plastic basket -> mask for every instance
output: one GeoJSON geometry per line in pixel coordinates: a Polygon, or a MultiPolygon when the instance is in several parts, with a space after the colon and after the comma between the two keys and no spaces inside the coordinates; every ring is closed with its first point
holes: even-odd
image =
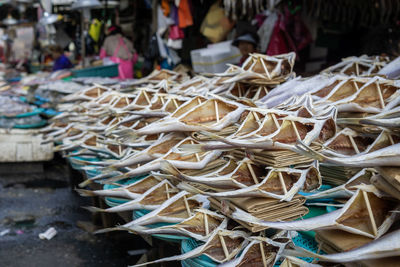
{"type": "MultiPolygon", "coordinates": [[[[212,259],[205,255],[201,255],[201,256],[194,258],[187,259],[182,261],[182,265],[184,266],[197,267],[214,267],[218,265],[217,263],[212,260],[212,259]]],[[[200,245],[200,243],[193,239],[189,238],[190,239],[183,240],[181,243],[181,252],[184,253],[191,251],[200,245]]]]}
{"type": "Polygon", "coordinates": [[[39,128],[44,126],[47,124],[47,120],[43,119],[40,118],[40,114],[45,110],[41,108],[37,108],[33,110],[34,111],[19,114],[14,116],[1,116],[1,119],[4,120],[3,123],[10,124],[11,128],[20,129],[30,129],[39,128]],[[35,123],[26,123],[22,122],[24,118],[33,117],[37,116],[35,123]]]}
{"type": "Polygon", "coordinates": [[[120,64],[113,64],[111,65],[94,67],[76,70],[72,69],[71,71],[74,78],[85,77],[117,77],[118,75],[118,65],[120,64]]]}
{"type": "MultiPolygon", "coordinates": [[[[116,188],[134,183],[147,177],[147,173],[146,175],[143,175],[127,179],[122,180],[117,182],[120,186],[118,186],[115,184],[105,184],[103,187],[104,191],[105,190],[116,188]]],[[[108,206],[113,207],[127,202],[130,201],[129,199],[119,198],[106,197],[105,200],[108,206]]]]}
{"type": "MultiPolygon", "coordinates": [[[[190,238],[182,236],[173,235],[163,234],[153,234],[152,237],[169,242],[179,243],[183,240],[185,240],[190,239],[190,238]]],[[[137,210],[133,211],[133,219],[137,219],[151,212],[151,210],[147,210],[141,209],[142,210],[137,210]]],[[[173,225],[176,223],[153,223],[155,224],[146,225],[146,227],[153,228],[155,228],[169,225],[173,225]]]]}

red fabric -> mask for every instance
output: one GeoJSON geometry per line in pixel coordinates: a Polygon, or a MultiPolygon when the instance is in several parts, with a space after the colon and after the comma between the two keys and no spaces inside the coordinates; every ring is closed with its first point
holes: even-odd
{"type": "Polygon", "coordinates": [[[173,40],[179,39],[183,39],[184,38],[184,34],[183,30],[176,25],[172,25],[171,27],[170,25],[169,38],[173,40]]]}
{"type": "Polygon", "coordinates": [[[179,26],[180,28],[184,28],[193,25],[193,19],[191,13],[189,4],[188,0],[181,0],[178,8],[179,26]]]}
{"type": "Polygon", "coordinates": [[[274,27],[266,53],[268,55],[274,55],[286,53],[293,51],[297,53],[299,51],[305,48],[312,42],[312,38],[310,33],[308,29],[302,20],[299,13],[292,15],[286,7],[285,15],[279,14],[278,19],[274,27]]]}
{"type": "Polygon", "coordinates": [[[275,55],[282,54],[290,52],[289,48],[286,41],[286,35],[284,32],[285,30],[283,20],[281,15],[280,13],[278,19],[275,25],[273,31],[271,35],[269,44],[266,53],[268,55],[275,55]]]}

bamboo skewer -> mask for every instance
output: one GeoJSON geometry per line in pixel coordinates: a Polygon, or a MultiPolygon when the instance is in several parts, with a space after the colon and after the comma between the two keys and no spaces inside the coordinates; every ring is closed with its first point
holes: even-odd
{"type": "Polygon", "coordinates": [[[167,199],[170,199],[169,187],[167,183],[165,184],[165,188],[167,195],[167,199]]]}
{"type": "Polygon", "coordinates": [[[354,139],[353,136],[350,135],[348,136],[351,143],[353,147],[357,154],[361,153],[360,152],[358,147],[357,144],[356,144],[354,139]]]}
{"type": "Polygon", "coordinates": [[[205,231],[206,235],[209,235],[209,227],[208,220],[208,216],[205,212],[204,215],[204,219],[205,231]]]}
{"type": "Polygon", "coordinates": [[[177,103],[175,98],[172,99],[174,105],[176,108],[176,110],[179,106],[177,103]]]}
{"type": "Polygon", "coordinates": [[[275,125],[277,128],[278,130],[280,127],[280,126],[279,122],[278,122],[276,117],[274,113],[272,113],[270,114],[273,120],[275,125]]]}
{"type": "Polygon", "coordinates": [[[378,233],[376,224],[375,219],[373,215],[371,206],[369,200],[367,192],[363,191],[363,195],[365,203],[367,207],[367,208],[371,223],[374,235],[377,236],[378,233]]]}
{"type": "MultiPolygon", "coordinates": [[[[195,153],[195,154],[197,161],[201,162],[199,161],[201,161],[200,157],[198,153],[195,153]]],[[[191,144],[194,144],[193,140],[190,140],[191,144]]]]}
{"type": "Polygon", "coordinates": [[[191,211],[187,200],[186,196],[183,196],[183,198],[185,205],[188,216],[189,218],[191,215],[191,211]]]}
{"type": "Polygon", "coordinates": [[[357,91],[359,91],[359,88],[357,83],[355,83],[357,82],[353,80],[353,83],[357,91]]]}
{"type": "Polygon", "coordinates": [[[149,105],[151,104],[151,102],[148,96],[146,91],[142,90],[144,91],[142,91],[146,100],[149,105]]]}
{"type": "Polygon", "coordinates": [[[385,105],[383,97],[380,86],[378,82],[376,82],[377,90],[378,93],[381,106],[382,109],[385,108],[385,105]]]}
{"type": "Polygon", "coordinates": [[[253,179],[255,183],[256,184],[258,184],[259,183],[258,178],[257,178],[255,173],[250,163],[246,163],[247,166],[253,179]]]}
{"type": "Polygon", "coordinates": [[[261,59],[259,59],[264,69],[269,80],[271,80],[272,79],[270,74],[268,70],[266,64],[265,66],[265,62],[261,59]]]}
{"type": "Polygon", "coordinates": [[[392,134],[388,134],[388,138],[392,146],[393,145],[395,144],[392,136],[390,135],[392,134]]]}
{"type": "Polygon", "coordinates": [[[259,243],[260,247],[260,251],[262,258],[263,266],[266,267],[267,267],[267,261],[266,261],[264,249],[263,244],[262,242],[259,243]]]}
{"type": "Polygon", "coordinates": [[[225,258],[229,258],[229,252],[228,250],[224,239],[223,236],[222,236],[218,233],[219,238],[225,255],[225,258]]]}
{"type": "Polygon", "coordinates": [[[219,112],[218,105],[217,101],[214,101],[214,106],[216,115],[216,119],[218,123],[220,119],[219,118],[219,112]]]}
{"type": "Polygon", "coordinates": [[[282,174],[279,170],[278,172],[278,175],[280,182],[282,186],[282,188],[284,192],[285,196],[287,194],[287,190],[286,185],[282,174]]]}
{"type": "Polygon", "coordinates": [[[295,122],[291,120],[291,123],[294,130],[298,139],[298,140],[302,140],[297,128],[295,122]]]}

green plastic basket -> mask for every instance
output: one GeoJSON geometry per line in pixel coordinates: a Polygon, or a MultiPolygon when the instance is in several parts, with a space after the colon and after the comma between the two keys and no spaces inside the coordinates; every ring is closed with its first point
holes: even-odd
{"type": "MultiPolygon", "coordinates": [[[[181,261],[183,266],[198,267],[214,267],[218,265],[218,263],[214,262],[212,259],[205,255],[201,255],[195,258],[192,258],[181,261]]],[[[196,248],[201,245],[201,243],[193,239],[189,238],[190,239],[183,240],[181,243],[181,251],[182,253],[186,253],[196,248]]]]}
{"type": "Polygon", "coordinates": [[[72,69],[71,72],[72,72],[72,76],[76,78],[83,77],[117,77],[118,75],[118,65],[120,64],[111,64],[113,65],[102,66],[87,68],[76,70],[72,69]]]}

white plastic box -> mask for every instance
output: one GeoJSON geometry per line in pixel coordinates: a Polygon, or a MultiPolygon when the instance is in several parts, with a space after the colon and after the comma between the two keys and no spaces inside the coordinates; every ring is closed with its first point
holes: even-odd
{"type": "Polygon", "coordinates": [[[47,144],[40,144],[43,140],[41,134],[38,134],[38,130],[28,129],[30,130],[18,129],[0,129],[0,162],[25,162],[48,161],[53,159],[53,143],[51,142],[47,144]]]}
{"type": "Polygon", "coordinates": [[[191,58],[192,62],[193,70],[198,73],[219,73],[223,72],[228,68],[227,63],[234,64],[239,63],[241,56],[240,52],[238,48],[231,45],[231,41],[223,42],[209,45],[205,48],[194,50],[191,51],[191,58]]]}

